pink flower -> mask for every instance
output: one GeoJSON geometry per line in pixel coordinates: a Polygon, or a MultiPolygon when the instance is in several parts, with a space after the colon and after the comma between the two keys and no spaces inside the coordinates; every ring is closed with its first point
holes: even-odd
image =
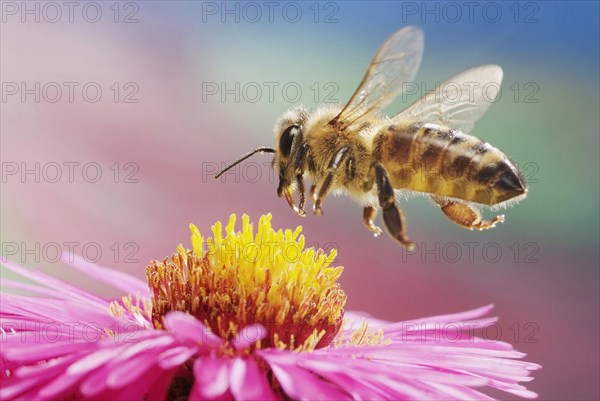
{"type": "Polygon", "coordinates": [[[0,399],[73,400],[193,400],[216,399],[255,400],[284,399],[312,400],[491,399],[477,389],[488,386],[531,399],[537,395],[517,383],[533,380],[528,374],[540,365],[517,360],[524,357],[509,344],[474,337],[474,330],[496,320],[483,317],[493,308],[489,306],[453,315],[437,316],[409,322],[390,323],[343,310],[346,298],[336,281],[342,269],[328,266],[336,256],[304,248],[304,239],[299,230],[273,231],[269,216],[262,216],[256,235],[245,215],[242,231],[235,233],[233,215],[222,237],[220,222],[213,226],[214,237],[206,241],[192,225],[192,251],[179,246],[177,253],[162,262],[152,262],[147,269],[148,282],[74,258],[69,265],[128,294],[120,300],[108,300],[87,292],[38,271],[34,272],[6,261],[3,266],[35,283],[29,284],[3,279],[3,287],[32,292],[36,297],[1,293],[0,330],[2,334],[0,358],[0,399]]]}

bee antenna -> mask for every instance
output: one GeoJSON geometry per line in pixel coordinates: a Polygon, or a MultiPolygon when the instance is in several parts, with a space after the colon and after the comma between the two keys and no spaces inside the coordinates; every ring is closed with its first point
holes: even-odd
{"type": "Polygon", "coordinates": [[[276,153],[276,150],[272,148],[268,147],[262,147],[254,150],[248,153],[240,158],[234,162],[230,164],[217,174],[216,174],[214,178],[216,179],[218,178],[227,171],[243,161],[247,159],[257,153],[276,153]]]}

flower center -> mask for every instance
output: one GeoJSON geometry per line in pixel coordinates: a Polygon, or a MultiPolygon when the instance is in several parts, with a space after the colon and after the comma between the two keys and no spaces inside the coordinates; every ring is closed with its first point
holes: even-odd
{"type": "Polygon", "coordinates": [[[346,296],[336,281],[342,272],[342,267],[330,267],[330,263],[335,259],[335,250],[327,256],[322,250],[304,249],[305,241],[299,226],[295,231],[274,231],[270,225],[271,215],[261,216],[256,235],[247,215],[243,216],[242,232],[235,232],[236,216],[232,215],[222,237],[222,223],[216,223],[212,228],[214,238],[204,239],[196,227],[191,225],[193,250],[185,250],[180,244],[176,253],[162,262],[154,261],[147,267],[147,278],[152,294],[152,321],[155,328],[162,329],[162,316],[171,311],[185,311],[200,320],[214,333],[228,342],[235,341],[241,329],[252,324],[261,324],[266,330],[266,335],[256,345],[260,347],[275,347],[304,351],[324,347],[330,343],[341,328],[346,296]]]}

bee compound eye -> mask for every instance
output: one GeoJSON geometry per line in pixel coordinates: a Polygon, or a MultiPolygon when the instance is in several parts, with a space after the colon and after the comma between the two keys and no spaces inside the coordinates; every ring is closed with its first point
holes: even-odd
{"type": "Polygon", "coordinates": [[[292,125],[284,130],[279,141],[279,149],[281,153],[284,157],[288,157],[290,154],[294,138],[294,137],[300,133],[300,127],[296,125],[292,125]]]}

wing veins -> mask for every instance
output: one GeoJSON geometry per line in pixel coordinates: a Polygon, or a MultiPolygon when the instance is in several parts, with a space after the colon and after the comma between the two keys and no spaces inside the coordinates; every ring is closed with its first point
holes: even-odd
{"type": "Polygon", "coordinates": [[[365,74],[358,87],[340,113],[329,122],[338,129],[343,130],[355,124],[359,126],[377,114],[397,96],[403,91],[402,82],[411,81],[415,76],[421,60],[423,51],[423,34],[419,27],[410,26],[396,32],[388,38],[380,48],[369,65],[365,74]]]}

